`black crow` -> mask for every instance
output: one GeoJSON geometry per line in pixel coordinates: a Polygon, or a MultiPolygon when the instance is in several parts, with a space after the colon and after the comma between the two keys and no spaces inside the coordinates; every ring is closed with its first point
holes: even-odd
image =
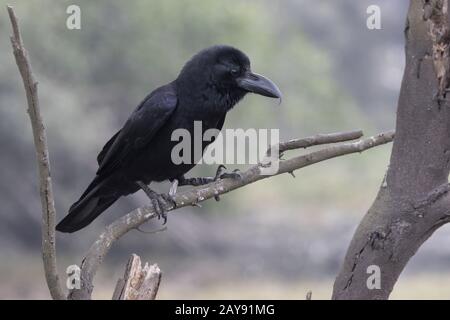
{"type": "MultiPolygon", "coordinates": [[[[189,163],[175,164],[171,158],[172,149],[178,142],[171,139],[172,131],[181,128],[194,133],[194,121],[201,121],[203,132],[211,128],[221,129],[228,111],[249,92],[275,98],[281,98],[281,92],[272,81],[251,71],[249,58],[238,49],[228,46],[214,46],[198,52],[186,63],[176,80],[153,91],[140,103],[123,126],[105,145],[97,157],[99,167],[95,177],[77,202],[70,207],[68,215],[57,225],[56,230],[70,233],[84,228],[109,207],[119,198],[136,192],[141,189],[148,195],[159,217],[166,219],[164,204],[170,200],[170,196],[152,191],[148,186],[152,181],[177,180],[179,185],[198,185],[211,182],[211,178],[184,178],[184,174],[194,167],[199,159],[194,159],[189,163]]],[[[217,173],[216,178],[233,177],[235,176],[217,173]]],[[[212,141],[203,143],[202,150],[212,141]]]]}

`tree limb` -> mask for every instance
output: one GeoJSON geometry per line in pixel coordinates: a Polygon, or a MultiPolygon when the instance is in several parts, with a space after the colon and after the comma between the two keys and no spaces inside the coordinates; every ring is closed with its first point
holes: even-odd
{"type": "Polygon", "coordinates": [[[361,138],[363,135],[363,130],[354,130],[356,131],[343,132],[324,134],[318,134],[310,137],[299,139],[294,139],[284,142],[280,143],[278,147],[280,153],[290,150],[303,148],[307,148],[313,146],[347,141],[361,138]]]}
{"type": "Polygon", "coordinates": [[[50,165],[46,134],[40,111],[38,95],[38,84],[35,80],[28,58],[26,49],[24,48],[17,19],[12,6],[7,6],[7,8],[13,31],[13,35],[10,38],[17,65],[21,75],[26,93],[28,108],[28,112],[31,122],[37,159],[39,175],[41,206],[42,204],[42,250],[45,274],[50,293],[53,299],[65,299],[65,294],[60,283],[57,270],[55,240],[55,210],[50,170],[50,165]]]}
{"type": "MultiPolygon", "coordinates": [[[[137,228],[147,221],[156,217],[153,208],[146,206],[134,210],[110,224],[91,247],[83,260],[81,267],[81,288],[73,290],[69,295],[69,299],[90,299],[93,288],[93,279],[100,265],[114,243],[129,231],[137,228]]],[[[359,153],[374,147],[391,142],[394,137],[394,132],[390,131],[361,140],[334,145],[286,160],[280,161],[279,170],[274,176],[286,173],[290,173],[301,168],[326,160],[353,153],[359,153]]],[[[195,205],[206,200],[242,187],[255,182],[273,176],[261,175],[261,165],[256,165],[242,173],[242,179],[222,179],[207,185],[187,190],[174,196],[176,208],[171,204],[166,207],[168,212],[182,207],[195,205]]],[[[302,148],[312,141],[320,142],[320,144],[324,144],[347,140],[352,140],[356,136],[360,136],[360,132],[345,132],[326,135],[321,135],[295,140],[297,145],[302,148]]]]}

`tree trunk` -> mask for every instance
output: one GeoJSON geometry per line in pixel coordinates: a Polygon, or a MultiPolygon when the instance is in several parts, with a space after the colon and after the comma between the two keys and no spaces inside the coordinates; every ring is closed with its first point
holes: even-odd
{"type": "Polygon", "coordinates": [[[410,259],[435,230],[450,220],[450,203],[448,182],[450,154],[450,110],[446,95],[449,79],[449,31],[448,0],[411,0],[405,28],[406,50],[406,63],[397,110],[396,132],[389,167],[376,199],[357,229],[348,249],[343,265],[334,285],[333,299],[387,299],[404,267],[410,259]],[[381,273],[380,288],[369,288],[367,281],[371,275],[369,266],[379,266],[381,273]]]}

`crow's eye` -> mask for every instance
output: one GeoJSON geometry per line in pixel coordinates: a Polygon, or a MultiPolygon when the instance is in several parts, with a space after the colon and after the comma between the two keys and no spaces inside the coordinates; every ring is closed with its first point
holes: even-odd
{"type": "Polygon", "coordinates": [[[231,69],[230,72],[231,75],[234,76],[238,75],[239,71],[236,69],[231,69]]]}

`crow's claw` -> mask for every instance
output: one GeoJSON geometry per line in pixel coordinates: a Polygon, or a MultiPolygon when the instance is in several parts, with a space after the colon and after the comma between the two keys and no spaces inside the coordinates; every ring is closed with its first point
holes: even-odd
{"type": "Polygon", "coordinates": [[[242,172],[238,169],[233,170],[231,173],[227,172],[226,173],[226,168],[224,165],[220,165],[217,170],[216,173],[214,180],[215,181],[219,180],[220,179],[230,178],[231,179],[242,179],[243,177],[242,172]]]}
{"type": "Polygon", "coordinates": [[[215,178],[214,176],[214,181],[215,181],[219,180],[224,173],[225,173],[227,168],[223,165],[221,165],[223,164],[219,165],[216,171],[215,178]]]}
{"type": "Polygon", "coordinates": [[[178,185],[176,186],[184,186],[188,185],[195,186],[200,186],[208,184],[215,181],[214,178],[210,177],[202,177],[188,178],[180,177],[178,180],[178,185]]]}
{"type": "Polygon", "coordinates": [[[164,208],[165,204],[165,200],[164,199],[161,195],[157,194],[157,195],[151,198],[150,199],[152,204],[159,221],[162,217],[163,219],[163,225],[166,224],[167,220],[167,215],[164,208]]]}
{"type": "Polygon", "coordinates": [[[174,198],[171,194],[160,194],[160,196],[164,199],[165,203],[171,205],[175,208],[176,208],[177,204],[174,198]]]}
{"type": "Polygon", "coordinates": [[[227,178],[233,179],[237,179],[239,180],[243,178],[243,174],[242,173],[239,169],[235,169],[230,173],[226,172],[220,175],[221,180],[222,179],[227,178]]]}
{"type": "Polygon", "coordinates": [[[163,194],[159,194],[154,191],[148,187],[144,182],[138,181],[137,183],[139,187],[143,190],[150,200],[153,207],[158,218],[159,219],[163,218],[163,225],[167,223],[167,209],[170,205],[170,204],[176,207],[176,203],[171,195],[163,194]]]}

